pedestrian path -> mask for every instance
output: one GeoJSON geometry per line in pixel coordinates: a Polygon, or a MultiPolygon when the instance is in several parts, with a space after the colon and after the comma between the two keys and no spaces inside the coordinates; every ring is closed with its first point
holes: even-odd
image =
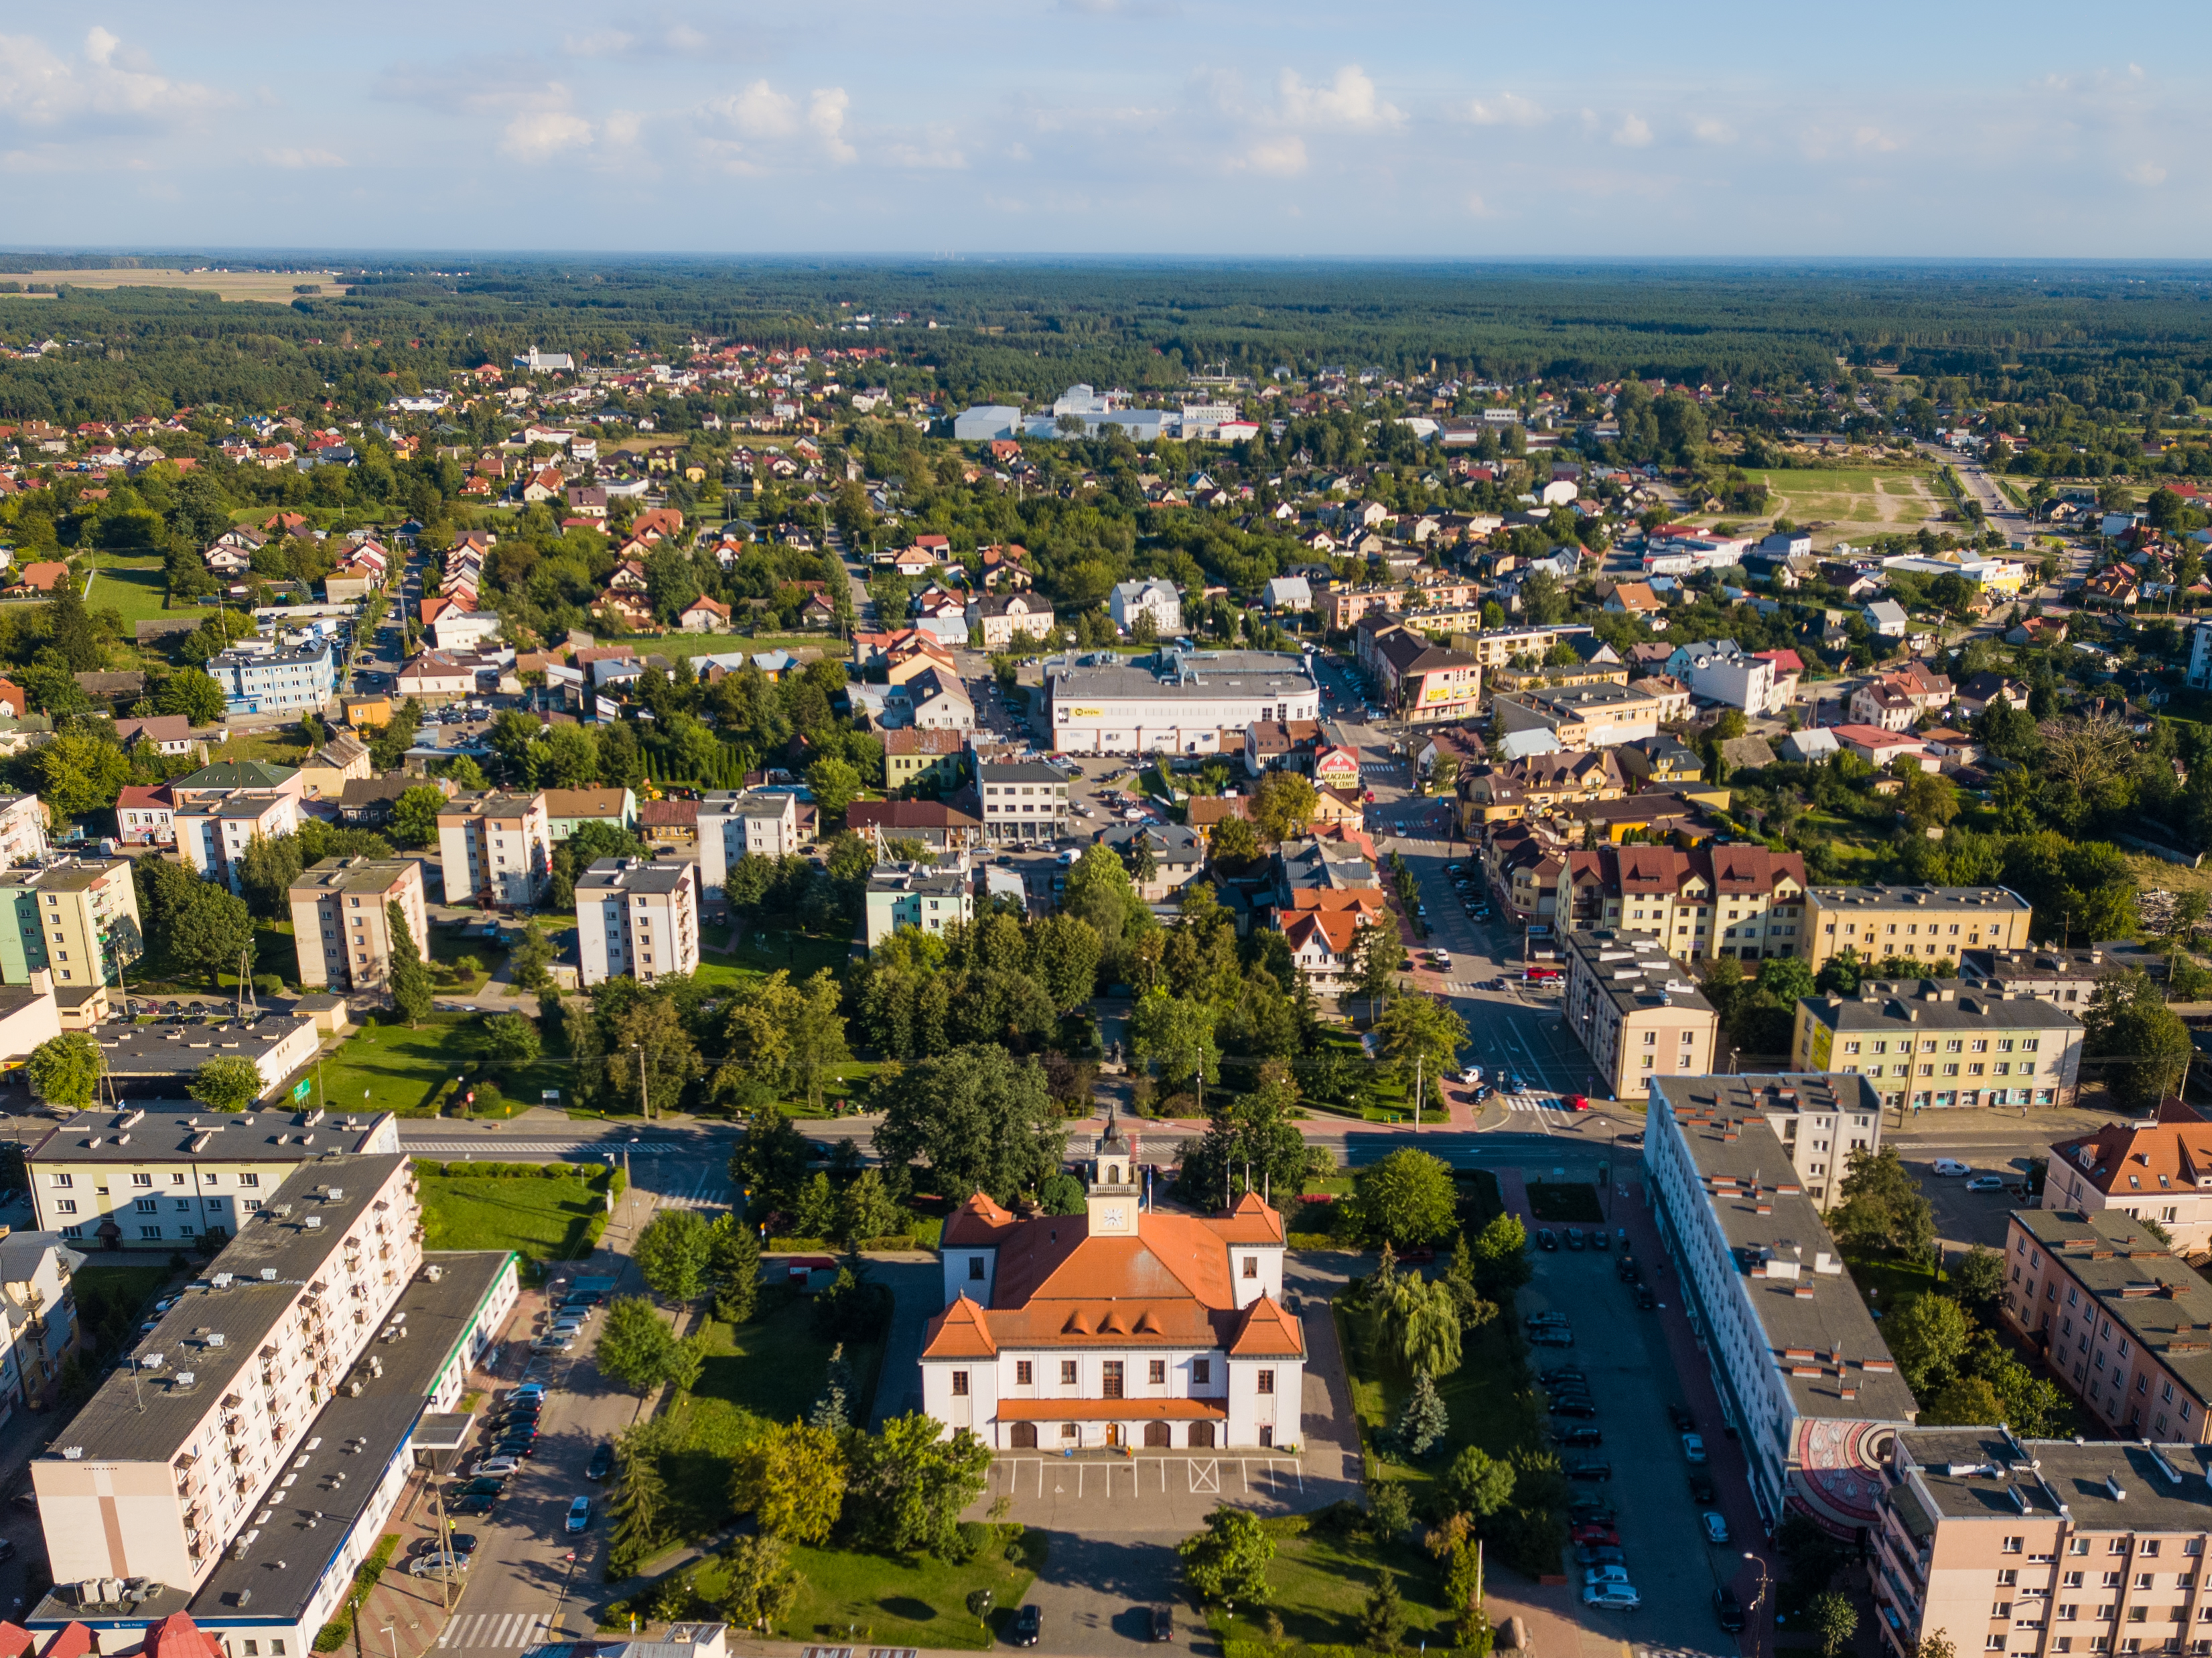
{"type": "Polygon", "coordinates": [[[529,1140],[458,1139],[448,1141],[403,1141],[402,1150],[410,1153],[453,1155],[462,1153],[483,1154],[487,1161],[497,1161],[501,1154],[515,1153],[558,1155],[586,1151],[611,1157],[670,1155],[696,1150],[678,1142],[641,1141],[635,1144],[598,1140],[529,1140]]]}
{"type": "Polygon", "coordinates": [[[1504,1105],[1507,1111],[1537,1114],[1547,1124],[1563,1124],[1574,1114],[1565,1109],[1558,1093],[1546,1090],[1525,1090],[1521,1092],[1497,1095],[1493,1102],[1504,1105]]]}
{"type": "Polygon", "coordinates": [[[437,1649],[459,1651],[512,1650],[545,1642],[555,1615],[551,1611],[466,1613],[452,1619],[436,1643],[437,1649]]]}

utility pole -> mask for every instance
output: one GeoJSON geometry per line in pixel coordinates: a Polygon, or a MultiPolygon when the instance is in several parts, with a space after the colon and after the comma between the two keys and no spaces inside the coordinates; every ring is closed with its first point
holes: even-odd
{"type": "Polygon", "coordinates": [[[646,1066],[641,1044],[634,1044],[634,1048],[637,1053],[639,1063],[641,1114],[645,1121],[651,1121],[646,1066]]]}
{"type": "Polygon", "coordinates": [[[1423,1086],[1425,1056],[1417,1056],[1416,1078],[1416,1087],[1414,1092],[1414,1122],[1417,1127],[1420,1125],[1420,1115],[1423,1086]]]}

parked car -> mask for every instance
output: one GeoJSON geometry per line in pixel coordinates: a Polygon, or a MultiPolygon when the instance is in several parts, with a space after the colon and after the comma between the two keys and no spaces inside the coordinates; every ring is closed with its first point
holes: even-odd
{"type": "Polygon", "coordinates": [[[1617,1260],[1615,1269],[1617,1277],[1624,1283],[1632,1284],[1638,1281],[1640,1276],[1640,1268],[1632,1257],[1623,1256],[1617,1260]]]}
{"type": "Polygon", "coordinates": [[[532,1340],[530,1345],[531,1351],[536,1354],[558,1356],[566,1354],[572,1351],[574,1339],[570,1336],[549,1334],[532,1340]]]}
{"type": "Polygon", "coordinates": [[[1614,1582],[1625,1583],[1629,1582],[1625,1563],[1616,1562],[1590,1566],[1584,1570],[1584,1582],[1586,1585],[1614,1582]]]}
{"type": "Polygon", "coordinates": [[[493,1510],[497,1498],[490,1495],[474,1495],[463,1497],[450,1505],[448,1512],[454,1515],[489,1515],[493,1510]]]}
{"type": "Polygon", "coordinates": [[[1565,1240],[1567,1249],[1571,1252],[1583,1252],[1588,1247],[1587,1238],[1579,1228],[1567,1228],[1565,1234],[1565,1240]]]}
{"type": "Polygon", "coordinates": [[[1638,1284],[1634,1293],[1634,1298],[1637,1305],[1640,1309],[1651,1310],[1656,1308],[1656,1295],[1647,1285],[1638,1284]]]}
{"type": "Polygon", "coordinates": [[[1701,1436],[1696,1433],[1684,1433],[1681,1436],[1681,1446],[1686,1461],[1692,1465],[1704,1464],[1708,1461],[1706,1448],[1701,1436]]]}
{"type": "Polygon", "coordinates": [[[1606,1251],[1610,1249],[1611,1242],[1609,1236],[1603,1227],[1592,1229],[1589,1240],[1592,1248],[1598,1251],[1606,1251]]]}
{"type": "Polygon", "coordinates": [[[564,1520],[564,1532],[568,1534],[580,1533],[588,1527],[592,1516],[592,1499],[587,1496],[578,1496],[572,1500],[564,1520]]]}
{"type": "Polygon", "coordinates": [[[1161,1604],[1152,1606],[1150,1617],[1150,1637],[1153,1643],[1165,1643],[1172,1641],[1174,1631],[1173,1611],[1170,1606],[1161,1604]]]}
{"type": "Polygon", "coordinates": [[[1538,1346],[1573,1346],[1574,1339],[1571,1330],[1557,1327],[1545,1327],[1530,1332],[1527,1339],[1529,1345],[1538,1346]]]}
{"type": "Polygon", "coordinates": [[[1563,1096],[1561,1103],[1564,1108],[1571,1112],[1585,1112],[1590,1109],[1590,1102],[1587,1097],[1579,1094],[1570,1094],[1563,1096]]]}
{"type": "Polygon", "coordinates": [[[1705,1474],[1693,1473],[1688,1481],[1689,1492],[1694,1503],[1710,1505],[1717,1501],[1717,1493],[1710,1479],[1705,1474]]]}
{"type": "Polygon", "coordinates": [[[1564,1447],[1576,1448],[1594,1448],[1602,1444],[1603,1438],[1601,1430],[1593,1425],[1584,1424],[1565,1430],[1557,1436],[1558,1442],[1564,1447]]]}
{"type": "Polygon", "coordinates": [[[1624,1582],[1585,1587],[1582,1600],[1585,1606],[1605,1610],[1633,1610],[1640,1608],[1641,1598],[1632,1586],[1624,1582]]]}
{"type": "Polygon", "coordinates": [[[1974,1192],[2004,1191],[2006,1183],[2001,1176],[1995,1175],[1983,1175],[1970,1178],[1966,1183],[1965,1190],[1974,1192]]]}
{"type": "Polygon", "coordinates": [[[1540,1375],[1540,1381],[1547,1384],[1569,1380],[1586,1381],[1586,1373],[1577,1365],[1562,1365],[1544,1370],[1540,1375]]]}
{"type": "Polygon", "coordinates": [[[1034,1647],[1037,1645],[1041,1637],[1042,1624],[1042,1610],[1033,1603],[1024,1605],[1018,1610],[1012,1628],[1011,1639],[1013,1645],[1034,1647]]]}
{"type": "Polygon", "coordinates": [[[603,1442],[594,1451],[586,1470],[586,1478],[595,1481],[603,1481],[610,1477],[614,1464],[615,1455],[611,1444],[603,1442]]]}
{"type": "Polygon", "coordinates": [[[1586,1569],[1615,1568],[1626,1574],[1626,1554],[1616,1544],[1584,1546],[1577,1549],[1577,1562],[1586,1569]]]}
{"type": "Polygon", "coordinates": [[[472,1475],[479,1477],[510,1475],[520,1470],[523,1460],[517,1456],[501,1455],[483,1459],[474,1465],[470,1471],[472,1475]]]}
{"type": "Polygon", "coordinates": [[[1570,1516],[1571,1523],[1577,1526],[1594,1526],[1609,1529],[1614,1526],[1618,1517],[1616,1510],[1610,1505],[1592,1498],[1577,1500],[1571,1505],[1570,1516]]]}
{"type": "Polygon", "coordinates": [[[1724,1516],[1717,1511],[1706,1510],[1701,1515],[1701,1522],[1709,1542],[1715,1544],[1725,1544],[1730,1541],[1729,1531],[1724,1516]]]}
{"type": "Polygon", "coordinates": [[[1571,1540],[1577,1545],[1619,1546],[1620,1540],[1613,1526],[1591,1523],[1575,1526],[1571,1534],[1571,1540]]]}
{"type": "Polygon", "coordinates": [[[466,1558],[441,1551],[417,1556],[408,1563],[407,1571],[414,1576],[458,1580],[465,1570],[468,1564],[466,1558]]]}
{"type": "Polygon", "coordinates": [[[1670,1403],[1665,1407],[1671,1426],[1679,1432],[1692,1431],[1696,1426],[1694,1414],[1685,1406],[1676,1403],[1670,1403]]]}
{"type": "Polygon", "coordinates": [[[1932,1172],[1937,1175],[1956,1177],[1970,1175],[1972,1172],[1970,1163],[1951,1157],[1942,1157],[1935,1160],[1931,1166],[1932,1172]]]}
{"type": "Polygon", "coordinates": [[[517,1387],[509,1395],[509,1405],[528,1401],[542,1402],[547,1392],[544,1383],[529,1382],[517,1387]]]}
{"type": "MultiPolygon", "coordinates": [[[[1595,1404],[1585,1394],[1574,1394],[1554,1398],[1548,1408],[1551,1415],[1585,1419],[1595,1418],[1598,1413],[1595,1404]]],[[[1571,1442],[1564,1439],[1561,1442],[1571,1442]]]]}
{"type": "Polygon", "coordinates": [[[1609,1482],[1613,1473],[1609,1462],[1602,1460],[1582,1460],[1571,1464],[1567,1470],[1570,1479],[1594,1482],[1609,1482]]]}
{"type": "Polygon", "coordinates": [[[1558,1237],[1549,1228],[1538,1228],[1537,1240],[1540,1249],[1548,1252],[1555,1251],[1559,1248],[1558,1237]]]}
{"type": "Polygon", "coordinates": [[[1731,1588],[1724,1585],[1716,1589],[1713,1599],[1715,1610],[1719,1625],[1724,1632],[1734,1633],[1741,1632],[1745,1626],[1746,1620],[1742,1603],[1731,1588]]]}

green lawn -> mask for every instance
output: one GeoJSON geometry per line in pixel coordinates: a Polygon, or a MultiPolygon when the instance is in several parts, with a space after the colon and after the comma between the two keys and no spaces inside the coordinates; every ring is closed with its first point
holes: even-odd
{"type": "Polygon", "coordinates": [[[1845,1261],[1856,1287],[1877,1317],[1883,1316],[1911,1297],[1948,1282],[1948,1273],[1933,1269],[1925,1263],[1891,1260],[1854,1252],[1845,1254],[1845,1261]]]}
{"type": "Polygon", "coordinates": [[[264,732],[236,734],[210,754],[210,762],[263,761],[276,764],[298,767],[308,756],[309,750],[296,725],[264,732]]]}
{"type": "Polygon", "coordinates": [[[459,1077],[477,1094],[471,1115],[500,1117],[538,1102],[544,1090],[567,1090],[572,1082],[557,1043],[548,1043],[546,1055],[536,1065],[512,1075],[490,1069],[486,1053],[485,1015],[435,1012],[413,1029],[401,1023],[368,1024],[330,1056],[320,1068],[325,1102],[332,1109],[392,1110],[404,1115],[431,1115],[433,1102],[442,1083],[459,1077]]]}
{"type": "MultiPolygon", "coordinates": [[[[787,1641],[829,1637],[843,1645],[851,1633],[858,1645],[981,1650],[992,1645],[979,1621],[966,1611],[967,1598],[976,1590],[989,1589],[996,1609],[993,1621],[1001,1636],[1044,1560],[1045,1540],[1042,1533],[1027,1533],[1011,1546],[1016,1558],[1007,1559],[1006,1547],[985,1551],[970,1564],[955,1567],[930,1558],[901,1559],[832,1548],[795,1547],[790,1558],[802,1582],[793,1612],[773,1633],[787,1641]]],[[[727,1570],[718,1557],[673,1575],[691,1579],[696,1604],[712,1606],[726,1594],[727,1570]]],[[[608,1607],[602,1630],[627,1628],[627,1602],[608,1607]]],[[[632,1599],[649,1605],[650,1591],[632,1599]]]]}
{"type": "Polygon", "coordinates": [[[1746,469],[1750,477],[1765,481],[1771,493],[1768,512],[1802,522],[1817,519],[1836,524],[1916,526],[1932,516],[1936,505],[1920,494],[1917,482],[1923,475],[1903,471],[1746,469]]]}
{"type": "Polygon", "coordinates": [[[563,1173],[556,1176],[492,1178],[422,1174],[417,1176],[425,1225],[425,1248],[433,1250],[511,1250],[531,1261],[580,1259],[589,1252],[591,1220],[605,1211],[603,1193],[592,1189],[580,1174],[563,1173]]]}
{"type": "Polygon", "coordinates": [[[732,988],[779,969],[789,972],[794,980],[806,979],[823,968],[840,976],[851,963],[852,943],[849,936],[811,935],[798,930],[749,927],[736,950],[704,952],[696,977],[702,986],[732,988]]]}
{"type": "Polygon", "coordinates": [[[1232,1615],[1215,1610],[1207,1623],[1225,1641],[1267,1643],[1267,1611],[1280,1618],[1287,1639],[1310,1647],[1361,1648],[1358,1618],[1384,1566],[1395,1572],[1407,1624],[1403,1645],[1413,1649],[1425,1643],[1446,1650],[1451,1646],[1450,1618],[1440,1603],[1440,1570],[1421,1546],[1406,1540],[1382,1546],[1338,1527],[1316,1526],[1301,1535],[1278,1537],[1278,1552],[1267,1570],[1271,1604],[1255,1617],[1243,1609],[1232,1615]]]}
{"type": "Polygon", "coordinates": [[[165,560],[159,555],[132,556],[105,553],[94,555],[94,573],[86,602],[88,609],[116,609],[127,624],[141,620],[158,619],[167,614],[165,560]]]}
{"type": "Polygon", "coordinates": [[[441,981],[437,987],[441,993],[474,994],[487,983],[507,953],[500,944],[467,930],[481,924],[473,921],[458,926],[432,925],[428,945],[433,961],[450,968],[465,957],[474,957],[480,965],[477,971],[441,981]]]}

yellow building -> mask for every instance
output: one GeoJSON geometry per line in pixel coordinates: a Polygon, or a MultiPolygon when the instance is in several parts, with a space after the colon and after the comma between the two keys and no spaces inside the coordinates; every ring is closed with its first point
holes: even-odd
{"type": "Polygon", "coordinates": [[[1862,958],[1876,962],[1895,957],[1958,963],[1962,950],[2019,950],[2028,946],[2033,909],[2026,901],[2008,890],[1996,887],[1960,888],[1871,886],[1815,888],[1808,894],[1808,949],[1804,952],[1815,969],[1830,958],[1852,950],[1862,958]]]}

